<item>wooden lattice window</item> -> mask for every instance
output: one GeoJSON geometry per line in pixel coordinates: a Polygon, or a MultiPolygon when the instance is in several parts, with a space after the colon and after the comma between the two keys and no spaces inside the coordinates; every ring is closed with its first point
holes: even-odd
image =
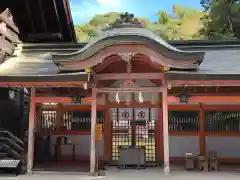
{"type": "MultiPolygon", "coordinates": [[[[83,131],[87,130],[91,130],[91,112],[89,111],[74,111],[70,112],[64,112],[64,118],[63,116],[64,122],[64,126],[66,130],[72,130],[74,131],[79,130],[83,130],[83,131]]],[[[103,124],[104,122],[104,113],[101,111],[97,111],[97,123],[103,124]]]]}
{"type": "Polygon", "coordinates": [[[205,112],[205,131],[208,132],[233,132],[240,131],[240,111],[227,111],[223,112],[217,111],[213,111],[209,112],[205,112]]]}
{"type": "Polygon", "coordinates": [[[56,122],[57,112],[52,110],[43,110],[42,113],[41,128],[44,129],[55,130],[56,128],[56,122]]]}
{"type": "Polygon", "coordinates": [[[169,127],[169,131],[178,131],[183,132],[187,131],[190,132],[194,132],[199,131],[200,122],[199,121],[199,112],[197,111],[169,111],[169,122],[168,120],[169,127]]]}

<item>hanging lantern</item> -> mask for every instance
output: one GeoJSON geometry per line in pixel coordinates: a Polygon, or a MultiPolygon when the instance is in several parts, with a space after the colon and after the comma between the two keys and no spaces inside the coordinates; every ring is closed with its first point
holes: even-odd
{"type": "Polygon", "coordinates": [[[188,104],[188,100],[189,96],[188,94],[181,94],[179,100],[180,102],[178,103],[183,104],[188,104]]]}
{"type": "Polygon", "coordinates": [[[72,104],[82,104],[82,99],[83,97],[79,95],[76,95],[72,97],[72,104]]]}
{"type": "Polygon", "coordinates": [[[139,102],[142,103],[143,103],[144,99],[143,98],[142,92],[139,92],[139,102]]]}
{"type": "Polygon", "coordinates": [[[119,104],[120,103],[119,92],[117,92],[115,98],[116,102],[119,104]]]}

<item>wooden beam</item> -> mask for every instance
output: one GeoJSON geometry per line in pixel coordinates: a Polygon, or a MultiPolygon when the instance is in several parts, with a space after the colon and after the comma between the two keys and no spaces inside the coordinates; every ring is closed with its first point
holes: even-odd
{"type": "Polygon", "coordinates": [[[193,86],[197,86],[201,87],[206,86],[240,86],[240,80],[168,80],[168,84],[171,84],[172,87],[177,86],[186,86],[184,87],[193,86]]]}
{"type": "Polygon", "coordinates": [[[30,105],[29,122],[28,139],[28,153],[27,158],[28,162],[27,167],[27,172],[30,173],[32,172],[33,165],[34,151],[34,134],[35,134],[34,130],[36,118],[36,104],[35,97],[36,91],[35,87],[32,87],[31,90],[30,105]]]}
{"type": "MultiPolygon", "coordinates": [[[[188,102],[189,103],[197,103],[195,104],[202,103],[208,103],[224,104],[228,103],[228,104],[232,103],[233,104],[239,104],[240,102],[240,96],[231,96],[227,95],[223,96],[215,96],[207,95],[205,96],[195,96],[189,97],[188,102]]],[[[168,96],[168,103],[174,103],[179,104],[179,97],[173,96],[168,96]]]]}
{"type": "Polygon", "coordinates": [[[45,32],[49,31],[47,29],[46,19],[45,16],[44,7],[42,3],[42,0],[37,0],[38,6],[38,11],[39,9],[38,15],[40,15],[41,19],[40,17],[41,20],[41,24],[42,22],[44,32],[45,32]]]}
{"type": "Polygon", "coordinates": [[[57,5],[56,0],[53,0],[54,12],[57,19],[58,27],[58,28],[60,31],[62,35],[62,31],[61,22],[59,16],[57,5]]]}
{"type": "MultiPolygon", "coordinates": [[[[222,96],[216,96],[206,95],[204,96],[195,96],[189,97],[187,105],[203,103],[204,104],[214,104],[214,103],[219,105],[224,104],[226,105],[226,102],[231,102],[227,104],[240,104],[240,95],[238,96],[232,96],[228,95],[222,96]]],[[[179,97],[173,96],[168,96],[167,99],[169,105],[176,105],[187,106],[179,103],[180,102],[179,97]]],[[[150,103],[149,104],[146,102],[140,104],[138,103],[131,103],[135,106],[147,105],[149,107],[155,107],[155,105],[150,103]]],[[[82,102],[89,104],[91,104],[92,99],[90,98],[92,97],[86,97],[82,99],[82,102]]],[[[120,102],[119,104],[113,103],[111,103],[111,106],[118,107],[124,106],[127,104],[124,102],[120,102]]]]}
{"type": "Polygon", "coordinates": [[[97,91],[102,92],[160,92],[162,91],[162,87],[137,87],[135,88],[98,88],[97,91]]]}
{"type": "Polygon", "coordinates": [[[36,97],[36,103],[72,103],[72,98],[68,97],[36,97]]]}
{"type": "Polygon", "coordinates": [[[40,87],[69,87],[73,86],[71,87],[77,86],[75,87],[84,86],[82,85],[86,82],[76,81],[65,81],[63,82],[0,82],[0,87],[31,87],[35,86],[40,87]]]}
{"type": "Polygon", "coordinates": [[[27,35],[28,39],[28,41],[33,42],[43,40],[53,41],[54,40],[59,40],[63,39],[62,34],[60,32],[52,33],[44,32],[46,33],[30,33],[27,35]]]}
{"type": "Polygon", "coordinates": [[[100,80],[116,80],[127,79],[131,80],[138,79],[149,79],[147,80],[156,79],[163,79],[164,75],[163,73],[104,73],[100,74],[97,74],[97,79],[100,80]]]}
{"type": "Polygon", "coordinates": [[[28,20],[29,18],[28,23],[30,23],[32,33],[33,32],[35,32],[35,27],[32,13],[30,5],[29,0],[26,0],[22,2],[26,3],[25,4],[27,10],[28,16],[28,20]]]}

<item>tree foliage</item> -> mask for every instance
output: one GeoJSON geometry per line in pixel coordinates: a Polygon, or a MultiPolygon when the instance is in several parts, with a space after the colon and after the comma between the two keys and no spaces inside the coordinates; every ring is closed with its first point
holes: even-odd
{"type": "Polygon", "coordinates": [[[200,31],[200,35],[206,39],[226,39],[239,37],[239,33],[238,31],[239,27],[240,9],[240,5],[239,0],[201,0],[201,4],[204,9],[205,13],[205,15],[202,21],[204,26],[203,27],[200,31]]]}
{"type": "MultiPolygon", "coordinates": [[[[172,14],[169,14],[164,11],[160,11],[157,13],[158,19],[155,23],[145,18],[140,18],[136,17],[143,23],[145,27],[151,30],[161,37],[166,40],[182,40],[199,39],[198,31],[202,28],[202,23],[201,18],[203,17],[204,13],[196,9],[188,8],[176,5],[173,8],[172,14]]],[[[83,24],[75,26],[76,35],[79,42],[87,42],[93,37],[100,35],[105,28],[109,26],[113,23],[119,18],[120,14],[119,12],[110,12],[105,14],[98,14],[93,17],[88,24],[83,24]]]]}
{"type": "MultiPolygon", "coordinates": [[[[136,17],[141,21],[145,27],[149,29],[161,37],[166,40],[181,40],[204,39],[225,39],[240,38],[240,0],[200,0],[204,11],[201,11],[197,9],[188,8],[181,6],[177,5],[173,6],[171,15],[164,11],[160,11],[157,13],[158,19],[155,23],[146,18],[142,18],[136,17]]],[[[78,41],[81,42],[87,42],[93,37],[100,35],[106,27],[108,27],[113,23],[119,18],[120,14],[119,12],[110,12],[105,14],[98,14],[93,17],[87,24],[76,25],[75,29],[78,41]]]]}

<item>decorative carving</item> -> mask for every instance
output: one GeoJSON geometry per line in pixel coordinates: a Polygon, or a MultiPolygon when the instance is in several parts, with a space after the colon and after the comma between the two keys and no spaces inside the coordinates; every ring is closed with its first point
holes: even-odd
{"type": "Polygon", "coordinates": [[[18,43],[15,49],[14,50],[13,54],[11,55],[15,57],[21,56],[20,55],[22,51],[23,44],[22,43],[18,43]]]}
{"type": "Polygon", "coordinates": [[[22,49],[22,45],[19,39],[18,34],[19,36],[19,31],[16,25],[14,24],[13,17],[9,9],[8,8],[1,12],[0,13],[0,64],[3,62],[11,56],[19,56],[21,53],[22,49]]]}
{"type": "Polygon", "coordinates": [[[140,111],[138,114],[138,118],[142,119],[145,118],[146,115],[144,111],[140,111]]]}
{"type": "Polygon", "coordinates": [[[127,111],[123,111],[125,112],[122,112],[121,116],[125,119],[128,119],[129,117],[129,112],[127,111]]]}
{"type": "Polygon", "coordinates": [[[132,52],[128,52],[126,53],[118,53],[118,54],[121,58],[123,60],[129,63],[130,63],[130,62],[132,58],[132,57],[136,55],[137,54],[132,52]]]}
{"type": "Polygon", "coordinates": [[[130,80],[125,80],[127,81],[124,81],[122,85],[119,87],[124,88],[137,88],[139,87],[135,84],[137,83],[134,83],[134,82],[130,80]]]}
{"type": "Polygon", "coordinates": [[[127,12],[125,13],[120,15],[120,18],[115,21],[112,25],[112,27],[117,27],[125,25],[130,26],[134,26],[143,27],[143,25],[138,19],[134,17],[134,14],[131,14],[127,12]]]}
{"type": "Polygon", "coordinates": [[[13,17],[11,11],[10,12],[9,8],[6,9],[2,12],[0,13],[1,21],[5,22],[7,26],[8,26],[12,29],[18,34],[19,34],[19,30],[15,24],[13,20],[13,17]]]}
{"type": "Polygon", "coordinates": [[[127,73],[129,73],[130,74],[132,70],[132,66],[131,63],[128,63],[127,66],[127,73]]]}

